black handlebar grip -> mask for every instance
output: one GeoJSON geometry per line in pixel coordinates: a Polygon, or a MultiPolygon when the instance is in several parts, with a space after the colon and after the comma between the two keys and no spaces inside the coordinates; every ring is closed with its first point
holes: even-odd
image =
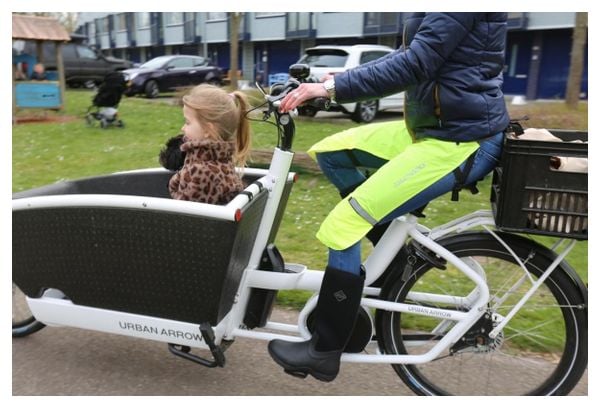
{"type": "Polygon", "coordinates": [[[319,97],[308,101],[305,103],[315,108],[322,110],[329,110],[331,103],[329,99],[323,97],[319,97]]]}

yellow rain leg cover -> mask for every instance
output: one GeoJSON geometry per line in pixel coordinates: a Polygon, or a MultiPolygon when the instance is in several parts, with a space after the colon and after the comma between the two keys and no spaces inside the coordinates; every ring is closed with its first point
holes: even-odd
{"type": "Polygon", "coordinates": [[[405,127],[395,121],[383,124],[375,124],[381,127],[373,132],[365,132],[367,138],[374,142],[375,149],[359,137],[366,126],[339,133],[323,140],[310,149],[313,155],[317,152],[357,148],[390,160],[333,209],[322,224],[316,236],[327,247],[337,250],[343,250],[358,242],[373,226],[351,206],[349,200],[354,199],[358,204],[372,219],[379,221],[401,205],[452,171],[480,147],[477,142],[462,142],[458,144],[431,138],[421,139],[413,143],[405,127]],[[395,147],[381,141],[386,135],[399,144],[395,147]],[[351,132],[354,136],[354,144],[346,132],[351,132]],[[391,123],[402,130],[395,130],[391,123]],[[390,158],[390,152],[395,152],[394,156],[390,158]]]}
{"type": "Polygon", "coordinates": [[[412,144],[412,140],[406,126],[404,121],[391,121],[389,122],[377,123],[359,126],[345,130],[325,138],[314,145],[306,152],[316,161],[316,153],[344,150],[348,150],[357,149],[368,152],[383,159],[390,160],[404,150],[408,145],[412,144]]]}

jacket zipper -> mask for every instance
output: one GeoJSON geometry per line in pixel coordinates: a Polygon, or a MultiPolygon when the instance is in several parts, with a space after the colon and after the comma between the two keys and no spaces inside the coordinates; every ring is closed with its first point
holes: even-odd
{"type": "MultiPolygon", "coordinates": [[[[403,52],[406,52],[407,48],[406,44],[407,36],[407,32],[408,24],[405,23],[403,27],[402,42],[403,52]]],[[[403,114],[405,123],[408,123],[408,111],[406,108],[406,101],[407,103],[406,92],[405,95],[404,106],[405,106],[403,114]]],[[[407,128],[413,142],[413,144],[416,140],[416,136],[413,129],[411,129],[408,125],[407,128]]]]}
{"type": "Polygon", "coordinates": [[[438,126],[442,128],[441,111],[441,106],[439,94],[439,84],[435,83],[433,92],[434,100],[434,113],[438,120],[438,126]]]}

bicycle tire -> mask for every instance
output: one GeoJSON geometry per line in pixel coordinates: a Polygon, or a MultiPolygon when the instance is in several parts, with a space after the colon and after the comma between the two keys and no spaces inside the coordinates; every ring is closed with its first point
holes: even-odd
{"type": "Polygon", "coordinates": [[[36,332],[45,327],[44,324],[36,320],[29,309],[25,300],[25,296],[21,290],[13,282],[12,297],[13,295],[12,304],[12,337],[24,337],[36,332]]]}
{"type": "MultiPolygon", "coordinates": [[[[482,347],[468,347],[450,352],[460,341],[451,346],[433,361],[422,365],[391,365],[407,386],[419,395],[566,395],[576,386],[587,366],[587,290],[570,266],[563,261],[501,332],[500,343],[484,343],[482,347]]],[[[483,268],[490,290],[489,312],[502,316],[520,298],[509,294],[506,302],[493,309],[493,304],[517,277],[525,275],[510,253],[490,234],[481,232],[470,232],[445,238],[439,243],[461,258],[483,268]]],[[[405,263],[396,259],[395,270],[382,289],[382,298],[390,301],[412,303],[406,296],[416,285],[421,293],[429,285],[434,285],[444,293],[463,296],[472,289],[465,285],[466,277],[448,264],[447,270],[439,270],[420,258],[407,275],[405,263]]],[[[431,332],[415,331],[415,327],[436,327],[443,319],[377,310],[376,323],[380,349],[387,354],[406,354],[417,351],[407,343],[412,340],[430,346],[436,341],[431,332]]],[[[556,256],[552,251],[528,239],[512,234],[498,233],[534,275],[539,277],[556,256]]],[[[413,304],[436,307],[436,303],[412,301],[413,304]]],[[[531,286],[526,284],[514,290],[521,294],[531,286]]]]}

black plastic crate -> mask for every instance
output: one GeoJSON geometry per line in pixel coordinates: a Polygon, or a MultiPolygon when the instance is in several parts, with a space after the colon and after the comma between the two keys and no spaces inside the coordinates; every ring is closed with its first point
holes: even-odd
{"type": "Polygon", "coordinates": [[[497,226],[503,230],[523,233],[566,237],[586,240],[588,225],[588,173],[556,171],[550,163],[553,157],[588,157],[588,143],[571,143],[575,140],[588,141],[587,132],[558,130],[549,130],[554,135],[565,142],[554,142],[510,139],[506,138],[500,166],[494,170],[491,195],[492,208],[497,226]]]}

